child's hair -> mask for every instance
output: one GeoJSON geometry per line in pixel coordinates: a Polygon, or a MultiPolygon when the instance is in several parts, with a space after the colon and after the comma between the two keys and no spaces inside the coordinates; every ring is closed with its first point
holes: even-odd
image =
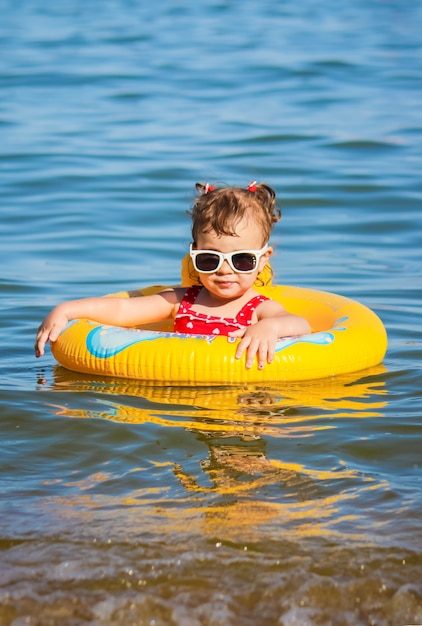
{"type": "Polygon", "coordinates": [[[273,226],[281,218],[281,212],[276,205],[276,194],[272,188],[262,183],[253,182],[249,184],[247,188],[235,187],[225,187],[216,189],[213,185],[197,183],[196,188],[201,195],[194,202],[192,209],[188,212],[192,218],[192,236],[195,244],[200,231],[205,233],[213,231],[218,235],[234,235],[238,223],[245,217],[251,216],[260,225],[263,235],[263,245],[268,242],[273,226]]]}

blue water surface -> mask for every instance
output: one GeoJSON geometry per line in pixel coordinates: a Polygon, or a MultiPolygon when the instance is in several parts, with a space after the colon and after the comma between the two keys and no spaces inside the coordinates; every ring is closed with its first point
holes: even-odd
{"type": "Polygon", "coordinates": [[[422,623],[421,393],[422,5],[395,0],[274,2],[228,1],[138,3],[130,0],[44,2],[0,0],[0,186],[1,192],[0,411],[2,450],[0,461],[0,622],[6,626],[29,624],[164,625],[389,625],[422,623]],[[189,210],[197,181],[245,186],[255,179],[275,188],[284,216],[275,229],[273,267],[277,282],[339,293],[361,301],[381,316],[389,336],[389,349],[382,365],[348,377],[290,385],[191,388],[77,375],[58,367],[50,353],[37,362],[32,353],[36,328],[52,306],[61,300],[180,281],[180,261],[190,245],[189,210]]]}

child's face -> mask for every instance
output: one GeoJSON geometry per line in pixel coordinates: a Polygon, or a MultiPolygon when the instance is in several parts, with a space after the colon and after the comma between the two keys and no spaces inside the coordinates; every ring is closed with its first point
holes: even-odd
{"type": "MultiPolygon", "coordinates": [[[[252,288],[257,276],[263,269],[273,249],[269,247],[259,261],[256,269],[250,273],[235,272],[225,259],[221,268],[212,273],[200,273],[201,282],[206,289],[217,297],[230,300],[240,297],[252,288]]],[[[197,238],[197,249],[204,250],[212,250],[227,253],[242,250],[259,250],[267,243],[262,240],[262,233],[257,223],[244,219],[236,226],[236,235],[218,235],[213,231],[204,233],[200,232],[197,238]]]]}

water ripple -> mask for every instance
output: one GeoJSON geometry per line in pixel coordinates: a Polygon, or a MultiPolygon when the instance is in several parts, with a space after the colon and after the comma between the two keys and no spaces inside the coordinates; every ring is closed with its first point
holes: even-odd
{"type": "Polygon", "coordinates": [[[420,373],[422,337],[420,327],[421,86],[420,41],[422,14],[420,4],[389,2],[270,3],[177,3],[94,2],[22,3],[3,0],[0,30],[0,183],[2,191],[0,230],[2,259],[0,325],[2,351],[0,401],[3,452],[0,463],[1,624],[17,626],[36,619],[53,625],[74,623],[175,625],[220,624],[400,624],[421,622],[420,373]],[[35,330],[48,310],[60,300],[180,281],[180,261],[190,243],[188,209],[193,200],[195,181],[245,185],[256,178],[274,186],[284,215],[273,234],[275,281],[337,292],[364,302],[381,316],[389,334],[389,350],[381,367],[347,378],[288,385],[188,388],[81,377],[56,366],[51,354],[36,362],[32,354],[35,330]]]}

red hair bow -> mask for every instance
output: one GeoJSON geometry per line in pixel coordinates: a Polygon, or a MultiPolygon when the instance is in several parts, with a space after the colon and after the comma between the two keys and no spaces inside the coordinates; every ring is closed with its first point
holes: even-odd
{"type": "Polygon", "coordinates": [[[257,188],[257,181],[251,181],[247,187],[247,190],[251,192],[251,193],[255,193],[257,188]]]}
{"type": "Polygon", "coordinates": [[[213,185],[206,183],[204,190],[204,194],[206,194],[215,190],[215,187],[213,185]]]}

